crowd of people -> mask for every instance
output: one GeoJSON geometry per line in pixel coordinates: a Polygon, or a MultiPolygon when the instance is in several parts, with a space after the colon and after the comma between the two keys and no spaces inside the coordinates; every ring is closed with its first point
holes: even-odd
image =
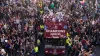
{"type": "MultiPolygon", "coordinates": [[[[62,22],[62,21],[66,22],[67,28],[67,33],[70,35],[66,36],[70,39],[69,42],[71,42],[71,45],[67,43],[68,44],[67,47],[68,50],[66,51],[68,52],[67,55],[70,56],[87,56],[91,55],[92,56],[94,51],[93,50],[96,45],[96,44],[100,44],[100,20],[99,13],[96,13],[95,11],[95,7],[91,9],[90,10],[89,4],[85,5],[83,5],[74,1],[59,0],[45,1],[47,0],[37,2],[34,0],[34,2],[28,1],[26,1],[22,0],[21,2],[9,1],[4,0],[0,0],[0,34],[0,55],[3,56],[7,56],[5,55],[12,56],[27,56],[29,55],[34,56],[34,47],[37,46],[37,40],[39,33],[37,32],[44,32],[40,30],[39,26],[44,24],[43,23],[47,20],[44,18],[47,18],[53,22],[57,21],[62,22]]],[[[42,37],[38,38],[41,39],[42,37]]],[[[43,26],[42,28],[44,28],[43,26]]],[[[38,56],[37,54],[36,56],[38,56]]]]}
{"type": "MultiPolygon", "coordinates": [[[[26,56],[31,54],[36,44],[35,45],[35,40],[36,34],[34,33],[36,33],[35,29],[36,31],[36,25],[35,27],[36,21],[35,16],[32,15],[35,13],[32,13],[36,10],[32,9],[31,11],[28,11],[29,8],[26,8],[22,5],[21,7],[20,4],[13,4],[13,3],[11,4],[3,3],[4,1],[3,2],[0,0],[1,1],[0,12],[0,51],[1,49],[0,54],[0,56],[7,56],[5,55],[12,56],[26,56]],[[4,5],[6,6],[2,6],[2,4],[4,5]],[[4,51],[1,50],[3,49],[4,51]],[[8,5],[5,5],[6,4],[8,5]]],[[[25,6],[27,6],[26,4],[25,6]]]]}

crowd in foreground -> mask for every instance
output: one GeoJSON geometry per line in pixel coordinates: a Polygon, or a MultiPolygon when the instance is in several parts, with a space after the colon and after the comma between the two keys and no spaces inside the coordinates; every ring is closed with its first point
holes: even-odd
{"type": "MultiPolygon", "coordinates": [[[[33,47],[40,46],[35,43],[37,43],[36,40],[39,39],[42,41],[41,38],[42,37],[38,38],[38,29],[39,31],[41,27],[39,28],[40,25],[43,25],[43,23],[46,19],[44,18],[48,18],[48,20],[50,20],[54,22],[57,21],[62,22],[66,22],[67,28],[67,35],[66,46],[68,50],[66,51],[68,52],[67,55],[70,56],[93,56],[94,54],[94,49],[97,44],[100,44],[100,18],[98,13],[95,14],[95,17],[92,16],[91,11],[90,9],[86,9],[88,8],[86,4],[86,6],[80,5],[82,4],[72,3],[68,5],[70,6],[66,5],[69,3],[64,3],[68,1],[64,0],[62,1],[46,1],[42,3],[42,2],[35,4],[27,4],[27,2],[23,3],[24,4],[16,3],[5,6],[0,6],[0,40],[0,56],[7,56],[5,55],[12,56],[38,56],[37,53],[38,51],[33,47]],[[67,41],[68,39],[68,43],[67,41]],[[32,6],[33,5],[35,6],[32,6]]],[[[4,4],[2,3],[6,4],[6,2],[4,1],[0,3],[4,4]]],[[[38,49],[37,47],[36,49],[38,49]]]]}

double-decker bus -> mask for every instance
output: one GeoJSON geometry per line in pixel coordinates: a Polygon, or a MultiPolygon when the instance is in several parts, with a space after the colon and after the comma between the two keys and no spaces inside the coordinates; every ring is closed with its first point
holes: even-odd
{"type": "Polygon", "coordinates": [[[45,45],[45,49],[44,47],[45,51],[45,54],[60,55],[61,56],[65,54],[65,45],[66,35],[66,31],[65,26],[66,26],[64,22],[55,21],[57,22],[50,21],[46,20],[48,21],[45,21],[44,25],[45,25],[44,35],[45,45]]]}

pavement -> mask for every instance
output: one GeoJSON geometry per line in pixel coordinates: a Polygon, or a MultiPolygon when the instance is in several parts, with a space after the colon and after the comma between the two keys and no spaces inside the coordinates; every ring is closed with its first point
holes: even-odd
{"type": "Polygon", "coordinates": [[[45,56],[44,53],[44,42],[43,41],[40,45],[40,48],[38,56],[45,56]]]}
{"type": "Polygon", "coordinates": [[[96,48],[94,54],[95,52],[95,56],[100,56],[100,46],[99,46],[97,47],[96,48]]]}

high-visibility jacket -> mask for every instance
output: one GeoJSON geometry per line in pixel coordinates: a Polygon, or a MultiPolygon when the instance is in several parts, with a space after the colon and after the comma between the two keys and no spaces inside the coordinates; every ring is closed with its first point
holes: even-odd
{"type": "Polygon", "coordinates": [[[40,25],[40,28],[43,29],[44,29],[44,25],[40,25]]]}
{"type": "Polygon", "coordinates": [[[72,44],[71,40],[68,36],[68,39],[66,39],[66,44],[68,44],[68,46],[71,46],[72,44]]]}
{"type": "Polygon", "coordinates": [[[44,11],[42,10],[40,10],[40,12],[42,15],[44,11]]]}
{"type": "Polygon", "coordinates": [[[35,54],[36,53],[38,52],[38,46],[34,47],[35,54]]]}
{"type": "Polygon", "coordinates": [[[67,45],[71,46],[72,44],[72,42],[67,45]]]}
{"type": "Polygon", "coordinates": [[[66,40],[67,45],[69,42],[69,36],[66,40]]]}
{"type": "Polygon", "coordinates": [[[70,34],[68,33],[65,34],[67,35],[65,36],[70,37],[70,34]]]}
{"type": "Polygon", "coordinates": [[[39,46],[40,44],[40,40],[38,38],[37,43],[39,46]]]}

